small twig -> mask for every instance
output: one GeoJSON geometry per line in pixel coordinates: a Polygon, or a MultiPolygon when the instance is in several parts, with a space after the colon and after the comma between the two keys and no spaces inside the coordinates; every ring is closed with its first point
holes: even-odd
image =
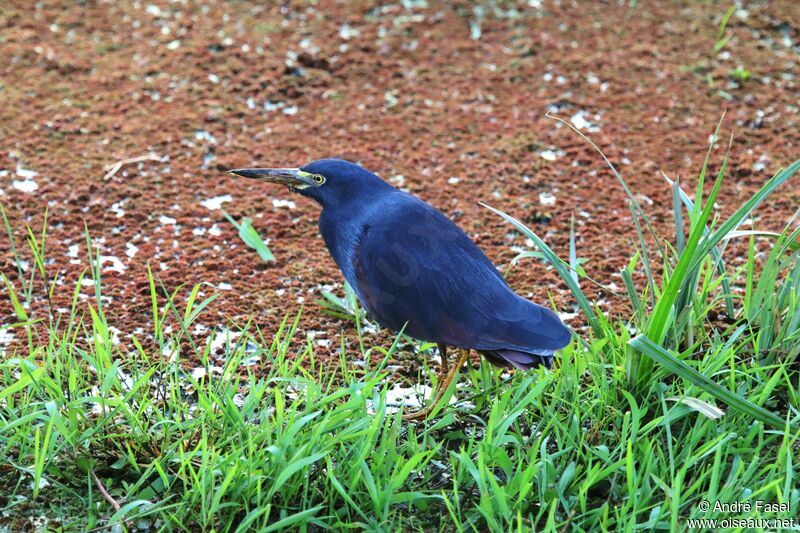
{"type": "Polygon", "coordinates": [[[97,487],[100,492],[111,506],[118,512],[121,508],[120,504],[108,493],[98,476],[92,471],[90,472],[95,482],[97,487]]]}
{"type": "Polygon", "coordinates": [[[154,161],[163,162],[164,158],[151,151],[150,153],[140,156],[120,160],[113,164],[108,165],[104,168],[107,172],[103,178],[103,182],[111,178],[125,165],[137,163],[145,161],[154,161]]]}

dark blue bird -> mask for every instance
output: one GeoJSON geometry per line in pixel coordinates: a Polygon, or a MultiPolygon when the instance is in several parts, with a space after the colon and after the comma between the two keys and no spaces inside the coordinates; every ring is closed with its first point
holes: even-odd
{"type": "Polygon", "coordinates": [[[550,368],[555,351],[570,343],[571,334],[554,312],[520,297],[509,286],[485,254],[447,217],[425,202],[388,184],[374,174],[353,163],[337,159],[323,159],[298,168],[231,170],[231,174],[280,183],[322,205],[319,228],[329,251],[364,306],[380,325],[395,331],[403,330],[410,336],[438,344],[443,361],[436,398],[424,409],[405,417],[409,419],[426,416],[435,406],[473,349],[484,355],[492,364],[525,370],[541,365],[550,368]],[[453,368],[449,370],[446,352],[448,346],[461,349],[461,357],[453,368]]]}

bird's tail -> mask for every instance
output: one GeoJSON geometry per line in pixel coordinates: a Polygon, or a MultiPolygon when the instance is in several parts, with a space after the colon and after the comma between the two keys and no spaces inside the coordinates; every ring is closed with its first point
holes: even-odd
{"type": "Polygon", "coordinates": [[[554,352],[550,350],[543,350],[532,353],[509,349],[498,349],[500,350],[483,351],[479,352],[486,357],[489,362],[498,367],[513,368],[524,370],[529,370],[541,366],[551,369],[554,356],[554,352]]]}

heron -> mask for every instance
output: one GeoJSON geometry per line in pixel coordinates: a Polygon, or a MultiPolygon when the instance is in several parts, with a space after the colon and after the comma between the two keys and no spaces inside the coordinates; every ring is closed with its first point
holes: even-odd
{"type": "Polygon", "coordinates": [[[495,366],[527,370],[542,366],[550,369],[556,352],[570,343],[571,333],[554,311],[521,297],[513,291],[492,262],[452,220],[418,197],[398,189],[358,164],[340,159],[321,159],[297,168],[250,168],[229,170],[233,175],[284,185],[292,191],[314,200],[321,206],[318,226],[328,251],[366,310],[381,326],[437,345],[441,359],[436,388],[426,406],[403,415],[404,420],[425,419],[432,413],[474,349],[495,366]],[[448,360],[448,347],[459,351],[453,365],[448,360]]]}

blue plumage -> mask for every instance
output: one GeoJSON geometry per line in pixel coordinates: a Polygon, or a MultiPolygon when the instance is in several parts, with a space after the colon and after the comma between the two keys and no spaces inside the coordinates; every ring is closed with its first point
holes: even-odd
{"type": "MultiPolygon", "coordinates": [[[[495,365],[525,369],[541,365],[550,367],[554,352],[569,343],[570,333],[553,311],[523,299],[513,292],[491,262],[451,220],[423,201],[393,187],[362,167],[340,159],[324,159],[299,168],[245,169],[231,170],[234,175],[280,183],[317,201],[323,208],[319,221],[320,231],[332,256],[368,311],[382,325],[396,331],[403,329],[411,336],[438,344],[442,352],[443,370],[447,368],[445,351],[447,346],[465,349],[460,361],[463,365],[470,349],[477,350],[495,365]]],[[[454,374],[448,373],[440,388],[453,379],[454,374]]]]}
{"type": "Polygon", "coordinates": [[[423,201],[393,187],[358,165],[338,159],[325,159],[297,168],[240,169],[229,171],[235,175],[287,185],[291,189],[317,201],[323,208],[319,220],[320,231],[332,256],[370,314],[382,325],[396,331],[403,329],[410,336],[438,343],[442,362],[432,402],[425,408],[403,415],[403,420],[418,420],[432,414],[474,348],[495,365],[526,370],[540,365],[550,367],[555,351],[569,344],[570,332],[552,311],[524,299],[513,292],[490,261],[452,221],[423,201]],[[460,355],[451,369],[447,356],[447,346],[460,348],[460,355]]]}
{"type": "Polygon", "coordinates": [[[319,220],[320,231],[332,256],[368,311],[381,325],[396,331],[406,325],[405,332],[413,337],[450,346],[478,350],[496,365],[526,369],[540,365],[550,366],[554,352],[569,343],[570,334],[555,313],[515,294],[487,257],[451,220],[423,201],[393,187],[360,166],[342,160],[328,159],[310,163],[299,170],[310,175],[324,177],[324,184],[302,188],[297,191],[316,200],[324,207],[319,220]]]}

